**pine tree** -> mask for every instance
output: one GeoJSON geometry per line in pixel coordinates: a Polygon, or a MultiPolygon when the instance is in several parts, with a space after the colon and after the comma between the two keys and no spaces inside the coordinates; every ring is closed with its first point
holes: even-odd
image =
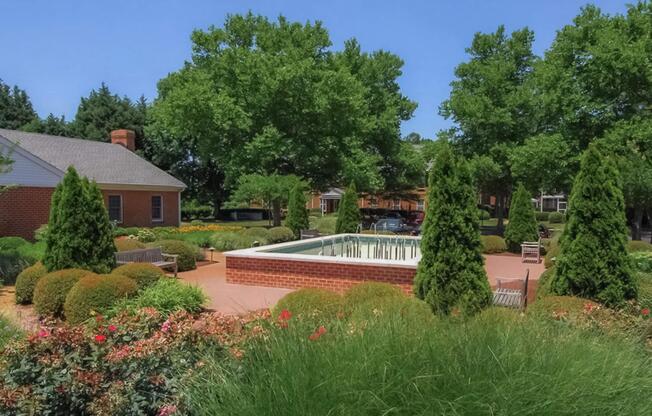
{"type": "Polygon", "coordinates": [[[86,192],[88,215],[88,238],[93,244],[88,260],[90,269],[97,273],[109,273],[115,266],[115,252],[116,250],[113,238],[113,229],[109,218],[108,213],[103,201],[103,196],[97,184],[93,181],[86,185],[86,192]]]}
{"type": "Polygon", "coordinates": [[[293,231],[295,237],[299,238],[301,230],[304,230],[309,228],[308,210],[306,208],[306,200],[303,188],[299,183],[293,187],[290,193],[288,205],[288,213],[286,218],[285,225],[293,231]]]}
{"type": "Polygon", "coordinates": [[[556,264],[556,271],[551,283],[552,291],[557,294],[577,296],[595,300],[610,306],[618,306],[628,299],[637,298],[637,288],[626,248],[627,234],[624,200],[618,173],[612,161],[600,153],[595,145],[590,145],[582,157],[579,172],[574,181],[569,203],[568,220],[560,241],[560,252],[556,264]]]}
{"type": "Polygon", "coordinates": [[[51,202],[47,232],[45,238],[46,246],[42,262],[50,271],[56,270],[47,266],[54,264],[59,249],[58,245],[60,241],[57,234],[59,229],[58,224],[61,196],[63,192],[63,184],[61,181],[56,187],[51,198],[51,202]]]}
{"type": "Polygon", "coordinates": [[[505,230],[505,238],[509,251],[517,253],[521,251],[521,244],[525,241],[536,241],[538,238],[537,224],[534,210],[532,206],[531,197],[525,187],[521,184],[518,185],[517,191],[513,194],[509,214],[509,222],[505,230]]]}
{"type": "Polygon", "coordinates": [[[358,196],[354,182],[346,190],[340,202],[336,224],[336,233],[355,233],[360,222],[360,213],[357,201],[358,196]]]}
{"type": "Polygon", "coordinates": [[[419,263],[414,282],[414,291],[417,297],[428,302],[436,314],[446,315],[457,309],[466,314],[474,314],[491,303],[491,291],[482,259],[479,226],[476,204],[476,193],[468,167],[465,162],[456,160],[450,147],[446,145],[441,149],[436,158],[430,175],[428,195],[428,207],[424,221],[421,248],[422,257],[419,263]]]}

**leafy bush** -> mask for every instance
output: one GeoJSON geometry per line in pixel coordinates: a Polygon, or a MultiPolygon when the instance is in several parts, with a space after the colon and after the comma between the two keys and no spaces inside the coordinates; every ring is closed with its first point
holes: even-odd
{"type": "Polygon", "coordinates": [[[520,253],[521,249],[521,244],[526,241],[536,241],[538,238],[538,230],[535,216],[531,201],[531,196],[521,183],[512,197],[509,214],[509,221],[505,229],[505,241],[510,252],[516,253],[520,253]]]}
{"type": "Polygon", "coordinates": [[[66,298],[64,305],[64,314],[67,321],[71,324],[77,324],[85,321],[92,317],[94,314],[101,313],[110,308],[116,302],[137,292],[137,284],[131,279],[125,276],[114,274],[108,275],[90,275],[80,278],[70,290],[66,298]]]}
{"type": "Polygon", "coordinates": [[[46,268],[39,262],[23,270],[18,276],[16,280],[15,295],[17,304],[30,304],[32,301],[34,290],[37,283],[41,278],[47,274],[46,268]]]}
{"type": "Polygon", "coordinates": [[[633,252],[628,256],[632,259],[632,263],[634,267],[637,271],[647,273],[652,272],[652,252],[638,251],[640,252],[633,252]]]}
{"type": "Polygon", "coordinates": [[[489,212],[483,209],[478,209],[478,216],[480,220],[489,220],[491,217],[489,212]]]}
{"type": "Polygon", "coordinates": [[[3,251],[16,249],[23,245],[30,244],[26,240],[20,237],[0,237],[0,251],[3,251]]]}
{"type": "Polygon", "coordinates": [[[652,244],[649,243],[644,241],[636,240],[630,240],[627,244],[627,249],[630,253],[633,252],[652,252],[652,244]]]}
{"type": "Polygon", "coordinates": [[[274,227],[269,230],[269,243],[280,243],[294,240],[295,236],[293,232],[290,228],[286,227],[274,227]]]}
{"type": "Polygon", "coordinates": [[[536,220],[540,222],[544,221],[549,221],[550,213],[548,212],[536,211],[535,214],[536,220]]]}
{"type": "Polygon", "coordinates": [[[565,222],[564,221],[564,216],[562,213],[558,212],[551,212],[549,215],[548,221],[552,224],[561,223],[565,222]]]}
{"type": "Polygon", "coordinates": [[[211,238],[211,245],[218,251],[227,251],[247,248],[252,247],[255,241],[258,241],[255,237],[243,235],[242,233],[236,232],[217,232],[211,238]]]}
{"type": "Polygon", "coordinates": [[[181,240],[195,245],[199,247],[208,248],[212,245],[211,241],[211,237],[216,233],[212,231],[194,231],[196,232],[182,233],[178,233],[170,234],[167,239],[181,240]]]}
{"type": "Polygon", "coordinates": [[[187,221],[195,219],[209,218],[212,215],[213,211],[212,207],[207,205],[201,205],[194,201],[192,201],[187,203],[183,203],[181,209],[181,216],[184,221],[187,221]]]}
{"type": "Polygon", "coordinates": [[[181,272],[196,269],[196,261],[198,248],[190,243],[178,240],[162,240],[147,244],[150,247],[160,247],[163,253],[178,255],[177,262],[179,271],[181,272]]]}
{"type": "Polygon", "coordinates": [[[30,255],[24,255],[19,251],[20,247],[17,249],[12,249],[0,252],[0,282],[9,285],[14,284],[18,275],[26,268],[36,263],[38,259],[30,255]]]}
{"type": "Polygon", "coordinates": [[[139,228],[137,227],[125,227],[127,228],[119,227],[115,227],[113,233],[114,237],[130,236],[134,236],[134,237],[138,234],[139,228]]]}
{"type": "Polygon", "coordinates": [[[551,284],[552,278],[555,272],[555,267],[550,267],[545,270],[539,277],[538,282],[536,293],[537,299],[551,295],[551,284]]]}
{"type": "Polygon", "coordinates": [[[311,229],[316,229],[322,234],[335,234],[336,230],[337,216],[335,215],[326,215],[328,216],[312,217],[311,220],[311,229]]]}
{"type": "Polygon", "coordinates": [[[38,261],[42,260],[46,248],[44,240],[33,244],[29,243],[20,246],[16,249],[21,256],[25,258],[34,259],[38,261]]]}
{"type": "Polygon", "coordinates": [[[405,296],[399,287],[391,284],[378,282],[364,282],[351,287],[345,292],[343,301],[345,306],[348,310],[352,310],[357,306],[364,303],[369,302],[373,303],[385,298],[394,298],[398,297],[403,298],[405,296]]]}
{"type": "Polygon", "coordinates": [[[130,251],[135,250],[146,248],[145,244],[135,239],[128,238],[124,239],[115,239],[115,245],[118,252],[130,251]]]}
{"type": "Polygon", "coordinates": [[[403,326],[408,320],[411,325],[417,323],[426,324],[430,324],[436,319],[429,304],[423,301],[413,297],[399,296],[387,296],[358,304],[353,307],[350,312],[350,320],[352,326],[369,322],[369,321],[391,319],[396,321],[403,326]]]}
{"type": "Polygon", "coordinates": [[[139,228],[137,235],[136,234],[136,239],[142,243],[149,243],[155,241],[157,238],[157,234],[156,236],[155,232],[150,229],[146,228],[141,228],[140,230],[139,228]]]}
{"type": "Polygon", "coordinates": [[[38,242],[45,242],[49,229],[48,224],[43,224],[36,229],[34,233],[34,239],[38,242]]]}
{"type": "Polygon", "coordinates": [[[289,293],[280,299],[274,308],[273,313],[273,317],[280,317],[283,311],[289,311],[292,316],[312,321],[320,321],[329,319],[341,312],[343,305],[343,298],[339,294],[325,289],[309,288],[305,288],[289,293]]]}
{"type": "Polygon", "coordinates": [[[183,310],[192,313],[200,312],[208,299],[200,288],[182,283],[180,281],[172,279],[160,279],[133,298],[125,298],[117,302],[111,309],[110,315],[116,315],[121,312],[126,311],[133,314],[140,309],[145,308],[154,308],[160,313],[164,315],[183,310]]]}
{"type": "Polygon", "coordinates": [[[245,229],[241,232],[243,236],[252,237],[262,245],[267,244],[270,240],[270,232],[268,229],[261,227],[253,227],[245,229]]]}
{"type": "Polygon", "coordinates": [[[487,235],[485,236],[481,236],[481,240],[483,249],[482,252],[485,254],[492,254],[505,252],[507,249],[506,242],[502,237],[494,235],[487,235]]]}
{"type": "Polygon", "coordinates": [[[148,263],[130,263],[121,266],[113,270],[111,274],[116,274],[125,276],[135,281],[139,289],[143,289],[156,283],[160,279],[166,275],[160,268],[148,263]]]}
{"type": "Polygon", "coordinates": [[[0,351],[4,350],[5,345],[11,341],[19,339],[22,335],[22,331],[15,325],[5,316],[2,314],[0,314],[0,351]]]}
{"type": "Polygon", "coordinates": [[[555,264],[556,260],[559,255],[560,249],[559,244],[557,240],[551,240],[546,250],[546,254],[544,260],[544,266],[547,268],[551,268],[555,264]]]}
{"type": "Polygon", "coordinates": [[[59,317],[63,316],[63,309],[66,297],[71,289],[82,277],[93,274],[92,272],[81,269],[66,269],[47,274],[38,281],[34,289],[33,301],[36,312],[41,316],[52,316],[59,317]]]}

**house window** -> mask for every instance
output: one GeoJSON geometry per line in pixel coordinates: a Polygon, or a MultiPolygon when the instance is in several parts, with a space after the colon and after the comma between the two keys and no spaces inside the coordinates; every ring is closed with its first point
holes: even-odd
{"type": "Polygon", "coordinates": [[[425,208],[424,199],[418,199],[416,206],[416,209],[419,211],[424,211],[425,208]]]}
{"type": "Polygon", "coordinates": [[[152,221],[163,221],[163,215],[162,198],[160,195],[156,195],[151,197],[151,217],[152,221]]]}
{"type": "Polygon", "coordinates": [[[401,203],[400,199],[393,199],[392,204],[392,209],[396,210],[400,210],[401,207],[401,203]]]}
{"type": "Polygon", "coordinates": [[[121,195],[108,195],[108,209],[109,219],[118,223],[123,223],[123,214],[122,199],[121,195]]]}
{"type": "Polygon", "coordinates": [[[377,208],[378,206],[378,202],[376,197],[371,197],[370,200],[370,207],[373,208],[377,208]]]}

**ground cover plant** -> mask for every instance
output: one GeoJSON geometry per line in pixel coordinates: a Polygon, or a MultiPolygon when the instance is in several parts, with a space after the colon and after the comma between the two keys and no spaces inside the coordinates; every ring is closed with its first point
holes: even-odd
{"type": "Polygon", "coordinates": [[[174,312],[183,311],[191,313],[197,313],[201,311],[208,299],[200,288],[186,284],[174,279],[167,278],[158,280],[143,290],[133,297],[120,299],[110,308],[109,314],[113,316],[125,311],[133,313],[143,308],[153,308],[163,315],[166,315],[174,312]]]}

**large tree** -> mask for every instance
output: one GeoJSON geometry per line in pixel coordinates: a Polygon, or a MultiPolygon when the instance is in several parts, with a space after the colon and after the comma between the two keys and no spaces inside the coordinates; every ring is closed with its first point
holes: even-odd
{"type": "Polygon", "coordinates": [[[17,86],[10,87],[0,79],[0,128],[11,129],[16,130],[22,127],[38,117],[26,92],[17,86]]]}
{"type": "Polygon", "coordinates": [[[164,140],[195,143],[192,158],[219,171],[224,185],[222,190],[213,188],[216,202],[220,202],[223,190],[235,187],[239,176],[249,173],[287,175],[293,174],[305,178],[315,188],[324,188],[336,183],[355,181],[360,187],[370,190],[403,186],[422,173],[422,169],[414,164],[409,149],[401,146],[399,124],[410,117],[416,105],[401,94],[397,81],[401,73],[402,60],[388,52],[362,53],[356,40],[347,42],[342,52],[333,52],[327,30],[319,23],[292,23],[281,17],[275,22],[264,17],[248,14],[229,16],[222,27],[192,33],[193,53],[191,61],[159,82],[159,94],[151,110],[152,122],[164,140]]]}
{"type": "Polygon", "coordinates": [[[27,124],[21,127],[21,130],[29,132],[41,133],[50,135],[61,136],[70,136],[74,134],[69,123],[66,121],[64,116],[58,117],[51,113],[44,119],[36,118],[27,124]]]}
{"type": "Polygon", "coordinates": [[[428,302],[435,313],[445,315],[451,313],[456,308],[467,314],[472,314],[489,305],[491,300],[491,291],[484,267],[484,261],[481,254],[481,247],[478,216],[475,204],[476,194],[471,175],[465,162],[457,159],[448,145],[440,149],[430,174],[428,197],[428,207],[424,221],[421,248],[422,257],[419,263],[414,282],[414,291],[417,297],[428,302]]]}
{"type": "Polygon", "coordinates": [[[505,202],[512,187],[512,179],[508,161],[511,150],[537,131],[537,118],[529,83],[536,57],[532,52],[533,32],[527,29],[518,30],[508,36],[501,25],[496,32],[487,34],[477,33],[467,51],[470,59],[456,67],[450,96],[441,106],[440,113],[454,122],[453,141],[462,153],[468,156],[484,157],[478,163],[491,166],[490,170],[484,172],[479,183],[481,191],[496,195],[497,205],[498,226],[502,229],[505,202]]]}

